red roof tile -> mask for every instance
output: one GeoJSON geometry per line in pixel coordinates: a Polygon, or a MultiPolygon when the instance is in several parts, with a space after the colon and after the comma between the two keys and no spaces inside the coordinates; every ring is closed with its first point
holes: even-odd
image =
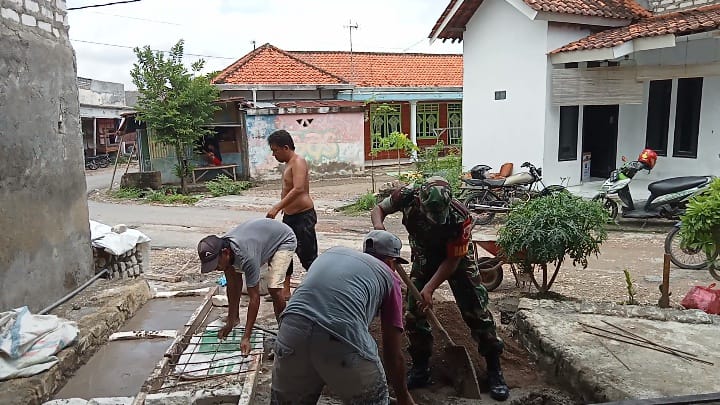
{"type": "Polygon", "coordinates": [[[222,71],[212,82],[216,84],[340,84],[346,83],[343,79],[316,66],[311,65],[284,51],[269,44],[265,44],[246,55],[222,71]]]}
{"type": "MultiPolygon", "coordinates": [[[[634,0],[524,0],[527,5],[537,11],[608,18],[633,20],[651,16],[650,12],[641,6],[634,0]]],[[[439,39],[458,41],[463,40],[463,32],[467,23],[479,7],[483,0],[467,0],[461,5],[442,30],[438,32],[443,22],[456,4],[457,0],[450,0],[449,4],[436,22],[428,37],[432,38],[436,33],[439,39]]]]}
{"type": "Polygon", "coordinates": [[[653,15],[646,9],[633,0],[524,0],[530,7],[537,11],[549,12],[619,19],[628,19],[632,20],[653,15]]]}
{"type": "Polygon", "coordinates": [[[288,53],[311,64],[343,78],[348,82],[364,87],[461,87],[463,79],[463,58],[461,54],[439,54],[393,53],[355,52],[351,56],[349,52],[321,51],[289,51],[288,53]]]}
{"type": "Polygon", "coordinates": [[[356,52],[352,53],[336,51],[284,51],[266,43],[261,47],[246,55],[225,69],[214,79],[213,84],[354,84],[360,87],[461,87],[463,79],[463,58],[461,54],[376,53],[372,52],[356,52]]]}
{"type": "Polygon", "coordinates": [[[684,35],[712,30],[720,28],[720,5],[711,5],[706,7],[653,16],[624,27],[602,31],[566,45],[551,52],[553,54],[564,52],[615,47],[634,39],[671,34],[678,35],[684,35]]]}

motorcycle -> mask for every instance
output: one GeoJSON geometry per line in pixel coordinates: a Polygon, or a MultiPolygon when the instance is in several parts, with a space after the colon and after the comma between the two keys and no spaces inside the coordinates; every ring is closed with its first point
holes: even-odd
{"type": "Polygon", "coordinates": [[[492,167],[485,165],[477,165],[470,170],[471,178],[462,178],[463,184],[461,188],[461,196],[466,207],[476,215],[476,220],[479,225],[485,225],[491,222],[497,213],[503,213],[508,212],[511,205],[518,202],[527,201],[531,198],[550,194],[554,192],[564,191],[565,187],[561,185],[546,186],[542,181],[542,169],[528,162],[524,162],[521,166],[529,171],[519,173],[500,179],[487,179],[487,173],[492,167]],[[540,190],[538,184],[542,186],[540,190]]]}
{"type": "Polygon", "coordinates": [[[97,170],[99,166],[94,158],[90,158],[86,157],[85,160],[85,168],[88,169],[93,170],[97,170]]]}
{"type": "Polygon", "coordinates": [[[670,178],[654,182],[647,185],[651,196],[645,201],[634,201],[630,192],[629,185],[636,174],[642,170],[650,171],[654,166],[657,154],[650,150],[644,150],[638,160],[627,162],[626,157],[622,158],[624,163],[620,168],[613,171],[601,187],[600,192],[592,199],[602,202],[612,220],[616,220],[621,205],[623,218],[645,219],[658,218],[677,220],[684,213],[688,200],[708,187],[714,176],[691,176],[670,178]]]}

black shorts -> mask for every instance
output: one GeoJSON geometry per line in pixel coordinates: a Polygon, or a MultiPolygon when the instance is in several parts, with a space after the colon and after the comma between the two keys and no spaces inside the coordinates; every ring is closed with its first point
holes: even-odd
{"type": "MultiPolygon", "coordinates": [[[[284,215],[282,221],[294,231],[297,241],[296,253],[303,267],[307,270],[318,255],[318,250],[317,239],[315,230],[315,226],[317,222],[317,216],[314,208],[300,213],[289,215],[284,215]]],[[[290,276],[293,272],[292,262],[286,274],[290,276]]]]}

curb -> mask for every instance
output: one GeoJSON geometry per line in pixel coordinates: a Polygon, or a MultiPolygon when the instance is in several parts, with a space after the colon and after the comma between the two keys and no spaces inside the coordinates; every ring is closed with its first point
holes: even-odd
{"type": "MultiPolygon", "coordinates": [[[[152,297],[150,287],[144,279],[138,279],[107,291],[112,291],[109,297],[103,297],[102,306],[95,307],[93,312],[83,317],[77,322],[80,332],[75,344],[63,350],[57,354],[59,362],[49,370],[31,377],[8,380],[0,383],[0,404],[7,405],[39,405],[51,398],[54,393],[62,387],[78,368],[82,365],[102,346],[106,343],[109,335],[115,332],[145,303],[152,297]]],[[[71,305],[74,299],[63,305],[71,305]]]]}

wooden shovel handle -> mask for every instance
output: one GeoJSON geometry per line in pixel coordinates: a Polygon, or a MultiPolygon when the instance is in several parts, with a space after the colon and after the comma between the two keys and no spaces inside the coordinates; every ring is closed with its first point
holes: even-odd
{"type": "MultiPolygon", "coordinates": [[[[422,296],[407,274],[405,272],[404,268],[398,263],[396,263],[396,271],[400,277],[406,285],[408,290],[412,295],[418,303],[423,302],[422,296]]],[[[433,309],[428,308],[425,312],[428,317],[434,325],[444,336],[447,340],[450,345],[455,345],[452,339],[445,328],[442,325],[432,310],[433,309]]]]}

